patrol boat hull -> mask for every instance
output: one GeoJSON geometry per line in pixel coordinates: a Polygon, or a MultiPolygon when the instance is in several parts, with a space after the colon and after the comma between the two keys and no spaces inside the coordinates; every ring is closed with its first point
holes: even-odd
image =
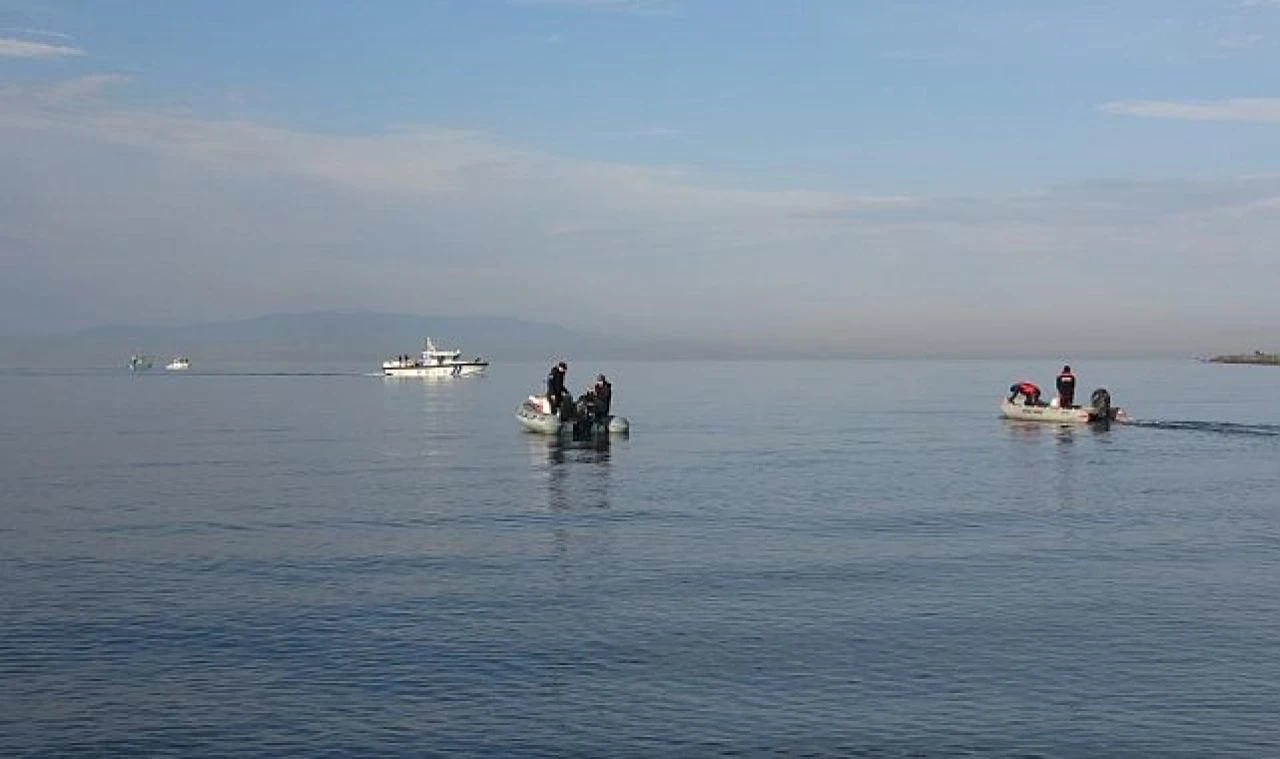
{"type": "Polygon", "coordinates": [[[387,377],[431,379],[441,379],[473,376],[483,374],[489,365],[485,362],[474,362],[431,365],[417,365],[407,362],[398,362],[388,361],[383,364],[383,374],[387,377]]]}
{"type": "Polygon", "coordinates": [[[428,336],[419,357],[414,357],[407,354],[382,362],[382,370],[384,377],[430,379],[442,379],[472,376],[483,374],[489,365],[487,361],[477,358],[471,360],[463,359],[461,349],[439,349],[428,336]]]}

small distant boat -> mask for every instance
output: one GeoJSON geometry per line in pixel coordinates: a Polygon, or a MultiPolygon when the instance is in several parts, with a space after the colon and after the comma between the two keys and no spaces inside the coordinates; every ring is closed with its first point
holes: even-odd
{"type": "Polygon", "coordinates": [[[148,370],[152,368],[153,364],[153,359],[145,354],[135,354],[130,357],[127,365],[131,371],[135,372],[148,370]]]}
{"type": "Polygon", "coordinates": [[[185,357],[178,357],[171,360],[165,367],[166,370],[171,371],[185,371],[190,369],[191,363],[189,359],[185,357]]]}
{"type": "MultiPolygon", "coordinates": [[[[545,395],[530,395],[521,403],[515,414],[518,423],[527,432],[549,435],[572,435],[574,439],[581,439],[614,434],[629,435],[629,421],[626,417],[610,415],[592,419],[584,419],[580,415],[565,413],[551,413],[550,404],[545,395]]],[[[570,409],[574,405],[568,402],[570,409]]]]}
{"type": "Polygon", "coordinates": [[[1011,401],[1006,398],[1002,399],[1000,408],[1002,417],[1015,420],[1048,422],[1064,424],[1110,422],[1110,421],[1123,422],[1129,420],[1126,412],[1121,408],[1111,406],[1111,399],[1107,389],[1099,388],[1092,392],[1089,406],[1075,406],[1064,408],[1058,405],[1057,400],[1045,405],[1028,405],[1011,401]]]}
{"type": "Polygon", "coordinates": [[[446,378],[470,376],[483,374],[489,364],[480,358],[463,359],[461,349],[440,349],[428,337],[425,341],[425,346],[418,357],[403,355],[382,362],[383,375],[389,377],[424,378],[446,378]]]}

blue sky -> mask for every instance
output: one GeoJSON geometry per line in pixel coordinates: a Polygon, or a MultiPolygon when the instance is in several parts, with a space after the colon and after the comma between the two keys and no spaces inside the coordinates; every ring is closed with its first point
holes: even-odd
{"type": "Polygon", "coordinates": [[[1001,352],[1007,324],[1056,333],[1070,349],[1179,351],[1250,346],[1278,331],[1280,196],[1280,0],[874,2],[771,0],[473,0],[355,3],[141,0],[129,3],[0,1],[0,263],[10,274],[0,286],[0,332],[59,329],[114,321],[179,322],[318,308],[372,308],[430,313],[501,313],[639,335],[683,335],[735,343],[761,337],[837,352],[1001,352]]]}

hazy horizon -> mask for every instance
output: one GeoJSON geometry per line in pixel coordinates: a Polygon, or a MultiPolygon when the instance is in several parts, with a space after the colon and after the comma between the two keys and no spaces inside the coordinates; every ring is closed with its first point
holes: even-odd
{"type": "Polygon", "coordinates": [[[330,364],[353,361],[373,362],[389,355],[420,350],[423,337],[432,335],[438,344],[463,349],[466,353],[504,361],[543,361],[563,357],[651,360],[998,360],[1059,363],[1126,359],[1149,360],[1184,359],[1227,353],[1251,352],[1255,347],[1240,346],[1194,355],[1159,350],[1131,351],[1097,350],[1059,351],[1038,343],[1012,343],[1003,351],[986,353],[952,349],[922,351],[910,345],[879,351],[821,351],[797,345],[648,340],[577,331],[555,323],[528,321],[505,316],[466,317],[432,316],[359,310],[269,314],[235,320],[181,324],[107,325],[59,333],[0,335],[0,365],[12,368],[117,367],[130,353],[148,353],[159,359],[179,355],[194,357],[204,370],[230,362],[277,362],[330,364]]]}
{"type": "Polygon", "coordinates": [[[0,334],[63,333],[112,324],[200,324],[282,313],[359,310],[509,317],[634,341],[685,341],[735,353],[756,345],[814,356],[1194,355],[1280,347],[1280,260],[1274,245],[1280,231],[1280,4],[1258,0],[1174,0],[1049,8],[1002,0],[977,5],[601,0],[497,0],[294,8],[243,2],[185,5],[149,0],[123,5],[0,3],[0,334]]]}

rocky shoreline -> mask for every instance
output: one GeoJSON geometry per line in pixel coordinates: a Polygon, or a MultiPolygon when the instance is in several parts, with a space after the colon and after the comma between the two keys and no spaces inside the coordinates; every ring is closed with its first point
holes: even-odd
{"type": "Polygon", "coordinates": [[[1231,354],[1215,356],[1202,360],[1209,363],[1271,365],[1280,366],[1280,353],[1265,353],[1260,350],[1250,354],[1231,354]]]}

